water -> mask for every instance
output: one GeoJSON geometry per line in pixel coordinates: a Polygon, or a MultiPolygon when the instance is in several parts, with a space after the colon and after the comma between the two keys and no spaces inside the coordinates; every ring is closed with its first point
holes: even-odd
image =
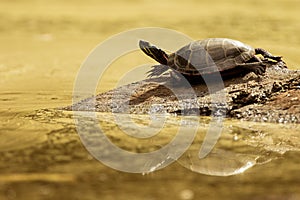
{"type": "MultiPolygon", "coordinates": [[[[96,145],[95,151],[105,158],[109,158],[107,163],[100,162],[87,151],[79,137],[73,113],[54,109],[71,103],[72,89],[65,90],[61,88],[72,88],[72,82],[60,82],[53,86],[59,89],[53,90],[46,82],[44,88],[50,87],[42,91],[38,89],[41,83],[39,79],[33,79],[30,87],[23,89],[21,84],[25,77],[9,77],[16,80],[18,90],[5,89],[1,91],[0,100],[0,123],[1,127],[0,140],[0,199],[74,199],[79,195],[86,194],[82,199],[114,199],[116,196],[137,199],[146,197],[150,199],[180,199],[204,197],[209,198],[234,198],[239,199],[244,197],[255,198],[299,199],[300,155],[300,129],[298,124],[278,124],[246,122],[226,119],[223,124],[221,136],[212,152],[203,159],[199,159],[199,152],[210,123],[211,118],[195,117],[187,119],[160,112],[160,108],[154,107],[150,116],[144,115],[114,115],[106,113],[98,113],[96,118],[97,125],[101,125],[106,135],[113,144],[128,152],[141,154],[158,151],[171,142],[178,132],[179,128],[187,135],[191,133],[190,128],[198,125],[197,134],[188,149],[171,148],[159,157],[155,157],[147,161],[148,157],[134,162],[123,157],[114,155],[104,146],[96,145]],[[107,165],[112,165],[116,168],[131,169],[134,164],[140,167],[138,173],[127,173],[118,171],[107,165]],[[144,189],[139,189],[142,184],[144,189]]],[[[91,144],[96,144],[97,138],[90,137],[96,133],[87,119],[84,129],[88,133],[92,133],[89,137],[91,144]]],[[[58,76],[60,80],[69,80],[72,74],[66,74],[58,76]]],[[[189,140],[185,137],[179,137],[180,144],[189,144],[189,140]]]]}
{"type": "MultiPolygon", "coordinates": [[[[196,39],[211,37],[225,37],[240,40],[256,47],[263,47],[275,54],[283,55],[290,68],[297,69],[300,63],[299,54],[299,22],[298,2],[290,0],[261,1],[257,2],[249,1],[170,1],[158,2],[120,1],[108,2],[84,1],[68,2],[55,0],[50,3],[30,0],[26,1],[4,1],[0,8],[0,150],[0,199],[103,199],[107,200],[114,199],[248,199],[300,199],[299,185],[300,181],[299,125],[260,123],[225,120],[223,125],[222,134],[211,154],[203,160],[199,160],[199,151],[210,122],[210,118],[199,118],[188,121],[176,116],[166,116],[167,120],[160,132],[161,116],[119,116],[122,120],[117,127],[114,121],[115,117],[106,113],[97,113],[97,123],[102,126],[109,140],[118,147],[132,153],[139,153],[155,152],[171,142],[178,131],[178,127],[182,125],[184,133],[189,133],[189,124],[200,123],[196,138],[186,151],[170,151],[159,160],[147,162],[139,173],[128,173],[117,171],[101,163],[90,154],[80,140],[72,112],[63,112],[53,108],[71,105],[73,84],[81,63],[95,46],[109,37],[124,30],[144,26],[156,26],[172,28],[182,32],[196,39]],[[137,130],[138,127],[147,127],[152,119],[155,122],[146,134],[137,130]],[[135,138],[129,135],[140,136],[135,138]]],[[[118,61],[107,71],[108,75],[99,81],[98,93],[114,87],[120,77],[133,67],[150,62],[145,56],[137,53],[118,61]]],[[[128,162],[122,157],[114,157],[113,163],[121,163],[129,168],[133,163],[128,162]]],[[[109,158],[111,152],[100,146],[94,149],[109,158]]],[[[153,113],[165,114],[162,108],[153,106],[153,113]]],[[[96,134],[91,127],[85,126],[91,135],[96,134]]],[[[185,144],[189,142],[183,137],[181,141],[185,144]]],[[[89,141],[94,144],[93,138],[89,141]]]]}
{"type": "MultiPolygon", "coordinates": [[[[231,120],[224,120],[222,134],[212,152],[203,159],[199,159],[199,151],[209,126],[210,118],[194,117],[187,119],[178,116],[164,115],[163,127],[157,132],[158,126],[149,126],[148,131],[157,131],[150,137],[132,137],[139,132],[138,128],[144,128],[149,125],[154,115],[125,115],[121,116],[104,113],[97,113],[96,122],[113,144],[128,152],[137,153],[144,153],[157,151],[171,142],[178,132],[180,126],[188,135],[192,131],[188,128],[198,124],[197,134],[192,143],[182,155],[172,151],[167,151],[167,155],[163,155],[162,161],[145,159],[130,163],[124,156],[113,155],[102,143],[96,143],[98,137],[96,132],[92,125],[95,121],[84,120],[84,129],[88,139],[97,144],[94,151],[109,159],[110,163],[103,163],[110,165],[118,163],[122,169],[128,168],[133,169],[135,165],[143,165],[142,171],[137,174],[120,172],[102,164],[90,155],[83,146],[78,134],[78,126],[74,121],[73,112],[62,111],[55,109],[38,109],[38,107],[56,105],[58,100],[63,104],[67,99],[68,95],[60,93],[60,97],[55,98],[50,94],[44,93],[38,94],[11,93],[2,95],[1,119],[0,162],[1,171],[0,180],[2,198],[17,199],[18,195],[24,195],[24,199],[37,196],[42,198],[57,197],[57,191],[67,191],[74,187],[79,191],[91,190],[87,195],[91,196],[104,195],[108,200],[111,188],[118,189],[121,194],[127,195],[133,190],[136,196],[149,195],[147,191],[134,189],[140,184],[146,184],[149,188],[157,189],[156,182],[161,181],[166,189],[171,187],[181,196],[188,190],[195,194],[204,193],[210,196],[215,189],[214,185],[225,189],[218,196],[228,195],[225,188],[229,190],[238,187],[242,195],[251,191],[260,196],[268,195],[259,190],[255,192],[255,188],[269,184],[263,191],[269,191],[270,184],[275,188],[288,181],[290,185],[286,189],[288,196],[298,200],[299,168],[300,130],[297,124],[277,124],[246,122],[231,120]],[[21,100],[22,104],[17,109],[10,109],[8,105],[15,104],[21,100]],[[94,187],[103,188],[104,191],[100,193],[93,191],[94,187]],[[120,183],[130,184],[129,188],[120,183]],[[25,184],[30,190],[24,191],[25,184]],[[131,131],[131,136],[125,133],[131,131]],[[174,185],[174,181],[180,183],[174,185]],[[244,184],[248,186],[240,188],[244,184]],[[54,189],[59,185],[60,189],[54,189]],[[115,119],[119,120],[117,125],[115,119]],[[201,191],[205,188],[206,192],[201,191]],[[226,181],[225,185],[221,184],[226,181]]],[[[68,195],[60,195],[60,197],[74,196],[76,192],[68,192],[68,195]]],[[[165,197],[170,195],[161,191],[160,195],[165,197]]],[[[185,137],[179,139],[184,143],[185,137]]],[[[158,115],[158,119],[162,119],[162,115],[158,115]]]]}

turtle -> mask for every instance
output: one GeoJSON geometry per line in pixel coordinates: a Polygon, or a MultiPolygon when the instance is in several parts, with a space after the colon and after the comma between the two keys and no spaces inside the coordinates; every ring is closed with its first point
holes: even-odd
{"type": "Polygon", "coordinates": [[[252,72],[259,76],[264,74],[266,69],[266,64],[271,61],[276,63],[282,61],[282,56],[274,56],[267,51],[261,48],[255,48],[236,40],[225,38],[209,38],[207,39],[194,41],[184,46],[175,52],[170,54],[169,54],[146,41],[142,40],[139,41],[139,47],[145,54],[157,61],[161,65],[154,65],[150,71],[148,71],[148,77],[160,76],[170,69],[184,76],[188,81],[193,82],[206,75],[212,75],[220,72],[222,79],[232,78],[240,75],[242,76],[252,72]],[[259,53],[263,58],[258,57],[259,53]]]}

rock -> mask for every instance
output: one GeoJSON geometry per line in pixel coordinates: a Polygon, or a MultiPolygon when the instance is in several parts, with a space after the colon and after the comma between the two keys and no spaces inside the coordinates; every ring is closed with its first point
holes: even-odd
{"type": "Polygon", "coordinates": [[[270,64],[267,68],[266,72],[263,76],[259,77],[251,73],[243,77],[237,77],[224,81],[224,88],[215,89],[212,93],[217,94],[221,92],[225,94],[224,102],[214,102],[206,84],[193,85],[192,90],[179,84],[175,85],[170,77],[164,76],[157,78],[148,79],[138,82],[132,83],[86,99],[67,107],[62,110],[88,111],[107,112],[140,114],[169,113],[184,115],[194,115],[209,116],[217,113],[216,108],[221,111],[220,115],[226,115],[226,117],[246,120],[267,122],[290,123],[300,123],[300,70],[290,70],[284,67],[284,63],[278,63],[276,64],[270,64]]]}

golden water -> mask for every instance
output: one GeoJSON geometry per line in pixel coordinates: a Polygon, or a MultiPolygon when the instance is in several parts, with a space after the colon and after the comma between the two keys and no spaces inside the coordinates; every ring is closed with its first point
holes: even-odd
{"type": "MultiPolygon", "coordinates": [[[[276,124],[264,124],[231,120],[225,120],[222,136],[216,146],[215,157],[203,164],[196,160],[201,143],[209,122],[208,118],[199,118],[200,125],[197,138],[188,151],[176,162],[163,169],[151,173],[137,174],[119,172],[102,164],[92,157],[82,145],[77,133],[72,113],[58,111],[53,108],[71,104],[73,85],[81,63],[95,46],[110,36],[132,28],[150,26],[171,28],[197,39],[212,37],[227,37],[239,40],[256,47],[262,47],[275,54],[282,55],[290,68],[299,69],[300,29],[299,1],[295,0],[256,1],[220,0],[206,1],[124,1],[51,1],[10,1],[6,0],[1,2],[0,11],[0,179],[0,199],[184,199],[300,199],[299,185],[300,181],[300,129],[298,125],[276,124]],[[243,166],[249,162],[252,167],[239,175],[223,176],[243,166]]],[[[154,151],[169,142],[176,132],[181,118],[169,116],[169,121],[161,133],[148,140],[130,138],[119,130],[108,115],[99,114],[98,119],[109,137],[118,146],[131,152],[149,152],[154,151]]],[[[142,54],[135,53],[115,63],[99,83],[98,92],[105,91],[114,87],[119,77],[135,66],[150,61],[142,54]]],[[[134,121],[146,125],[149,119],[144,116],[134,116],[134,121]]]]}

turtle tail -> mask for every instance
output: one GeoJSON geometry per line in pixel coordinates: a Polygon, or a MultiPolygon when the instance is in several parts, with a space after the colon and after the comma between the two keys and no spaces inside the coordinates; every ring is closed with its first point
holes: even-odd
{"type": "Polygon", "coordinates": [[[144,53],[152,58],[161,64],[166,65],[167,65],[168,61],[168,56],[163,50],[156,48],[158,47],[153,46],[148,42],[141,40],[139,42],[139,46],[140,48],[144,53]]]}

